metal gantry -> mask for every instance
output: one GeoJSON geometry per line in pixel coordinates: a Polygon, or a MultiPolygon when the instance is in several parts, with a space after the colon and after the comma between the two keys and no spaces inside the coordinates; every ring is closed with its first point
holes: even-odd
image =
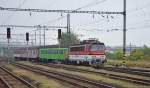
{"type": "Polygon", "coordinates": [[[27,9],[13,8],[8,8],[0,7],[0,10],[15,11],[23,11],[36,12],[53,12],[66,13],[82,13],[95,14],[123,14],[123,12],[115,12],[101,11],[85,11],[71,10],[53,10],[39,9],[27,9]]]}

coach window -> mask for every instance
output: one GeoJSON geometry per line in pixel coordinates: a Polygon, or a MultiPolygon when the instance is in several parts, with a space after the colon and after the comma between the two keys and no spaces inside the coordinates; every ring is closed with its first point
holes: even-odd
{"type": "Polygon", "coordinates": [[[61,49],[60,51],[59,49],[57,54],[61,54],[61,49]]]}
{"type": "Polygon", "coordinates": [[[66,51],[62,50],[62,54],[64,54],[64,52],[66,51]]]}
{"type": "Polygon", "coordinates": [[[52,54],[56,54],[56,50],[52,50],[52,54]]]}
{"type": "Polygon", "coordinates": [[[50,50],[51,53],[49,54],[54,54],[54,51],[52,50],[50,50]]]}
{"type": "Polygon", "coordinates": [[[45,54],[45,50],[41,50],[41,54],[45,54]]]}
{"type": "Polygon", "coordinates": [[[51,54],[51,52],[52,51],[48,50],[48,54],[51,54]]]}
{"type": "Polygon", "coordinates": [[[63,54],[64,52],[64,50],[61,50],[60,54],[63,54]]]}
{"type": "Polygon", "coordinates": [[[55,54],[58,54],[59,53],[59,49],[58,51],[57,49],[55,54]]]}

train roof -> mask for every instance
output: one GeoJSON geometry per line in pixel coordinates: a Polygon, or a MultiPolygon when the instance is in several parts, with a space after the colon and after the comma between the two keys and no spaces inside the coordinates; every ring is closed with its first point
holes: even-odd
{"type": "MultiPolygon", "coordinates": [[[[45,46],[41,46],[38,48],[59,48],[59,45],[47,45],[45,46]]],[[[69,48],[66,46],[60,46],[60,48],[69,48]]]]}
{"type": "MultiPolygon", "coordinates": [[[[40,46],[34,46],[26,47],[22,47],[16,48],[16,50],[19,49],[28,49],[26,48],[30,49],[28,50],[33,49],[46,48],[59,48],[59,45],[57,43],[56,45],[52,45],[40,46]]],[[[81,44],[73,44],[69,46],[62,46],[61,44],[60,48],[67,48],[73,46],[83,45],[90,44],[95,44],[104,45],[104,43],[100,42],[95,41],[97,42],[94,42],[90,43],[92,42],[89,43],[86,41],[82,42],[79,43],[81,44]]]]}
{"type": "Polygon", "coordinates": [[[38,49],[40,47],[36,46],[31,46],[33,47],[29,46],[31,47],[23,47],[15,48],[15,50],[27,49],[31,50],[29,49],[38,49]]]}

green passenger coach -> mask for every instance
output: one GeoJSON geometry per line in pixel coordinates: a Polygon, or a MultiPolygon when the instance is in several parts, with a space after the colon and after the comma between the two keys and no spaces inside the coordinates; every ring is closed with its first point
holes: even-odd
{"type": "Polygon", "coordinates": [[[38,51],[41,51],[39,53],[39,57],[40,61],[49,61],[47,62],[56,61],[62,61],[60,62],[67,60],[68,58],[68,49],[66,48],[42,48],[38,51]]]}

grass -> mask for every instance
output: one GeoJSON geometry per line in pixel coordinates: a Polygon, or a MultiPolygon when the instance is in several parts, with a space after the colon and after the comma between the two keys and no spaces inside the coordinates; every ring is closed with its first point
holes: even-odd
{"type": "MultiPolygon", "coordinates": [[[[97,80],[103,82],[105,82],[111,84],[120,86],[128,88],[146,88],[150,87],[150,86],[145,86],[132,83],[131,83],[124,81],[116,80],[106,77],[99,75],[87,73],[80,72],[70,71],[62,69],[56,68],[58,69],[54,68],[46,67],[47,66],[35,65],[39,67],[40,67],[54,71],[58,71],[68,73],[70,74],[82,76],[90,79],[97,80]]],[[[30,65],[34,65],[32,63],[24,62],[20,62],[25,64],[28,65],[26,64],[30,65]]]]}
{"type": "Polygon", "coordinates": [[[110,58],[107,62],[108,65],[114,65],[112,66],[121,65],[125,65],[129,67],[139,67],[150,68],[150,61],[139,60],[139,61],[123,60],[110,60],[110,58]],[[125,62],[125,63],[122,62],[126,61],[125,62]]]}
{"type": "Polygon", "coordinates": [[[50,79],[45,76],[39,75],[32,72],[20,69],[17,68],[11,65],[7,65],[8,68],[10,69],[19,76],[24,77],[28,77],[30,79],[35,80],[38,84],[39,82],[39,84],[38,88],[69,88],[69,85],[68,87],[64,85],[66,84],[63,84],[53,79],[50,79]]]}

